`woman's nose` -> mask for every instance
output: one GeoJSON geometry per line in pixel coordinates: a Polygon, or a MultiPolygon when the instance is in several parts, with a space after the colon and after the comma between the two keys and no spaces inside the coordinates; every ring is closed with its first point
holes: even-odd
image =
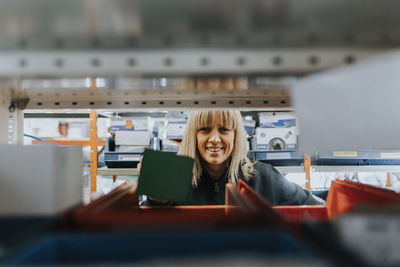
{"type": "Polygon", "coordinates": [[[209,142],[216,143],[221,141],[218,130],[212,130],[209,140],[209,142]]]}

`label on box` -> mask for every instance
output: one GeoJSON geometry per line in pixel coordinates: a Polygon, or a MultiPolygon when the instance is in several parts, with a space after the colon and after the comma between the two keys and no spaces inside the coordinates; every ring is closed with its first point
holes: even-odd
{"type": "Polygon", "coordinates": [[[333,157],[357,157],[358,154],[357,151],[334,151],[332,154],[333,157]]]}
{"type": "Polygon", "coordinates": [[[380,158],[389,159],[400,159],[400,154],[399,152],[395,153],[397,152],[391,153],[386,152],[384,153],[380,153],[380,158]]]}
{"type": "Polygon", "coordinates": [[[148,127],[149,121],[148,123],[148,118],[144,117],[139,117],[137,118],[132,118],[120,119],[122,118],[112,119],[110,122],[110,132],[114,133],[118,131],[148,131],[148,127]]]}
{"type": "Polygon", "coordinates": [[[140,156],[142,155],[118,155],[118,160],[121,161],[138,161],[140,160],[140,156]]]}
{"type": "Polygon", "coordinates": [[[135,129],[133,127],[129,129],[127,129],[125,125],[123,126],[124,125],[119,125],[117,126],[110,126],[110,132],[114,133],[120,131],[134,131],[135,129]]]}
{"type": "Polygon", "coordinates": [[[126,129],[133,129],[133,125],[131,120],[126,120],[126,129]]]}
{"type": "Polygon", "coordinates": [[[289,159],[291,158],[291,154],[288,152],[280,152],[278,153],[267,153],[267,159],[289,159]]]}
{"type": "Polygon", "coordinates": [[[267,151],[268,149],[268,144],[257,144],[256,147],[256,151],[267,151]]]}

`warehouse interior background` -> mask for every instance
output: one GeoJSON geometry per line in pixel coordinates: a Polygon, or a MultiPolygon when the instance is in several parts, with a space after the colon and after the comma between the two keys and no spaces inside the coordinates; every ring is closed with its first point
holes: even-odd
{"type": "MultiPolygon", "coordinates": [[[[55,218],[80,205],[87,205],[127,182],[137,183],[138,175],[136,166],[145,148],[171,152],[178,152],[190,110],[201,109],[236,109],[241,111],[247,135],[250,159],[271,163],[288,179],[317,194],[328,193],[332,182],[338,179],[368,185],[400,194],[400,127],[398,122],[400,91],[400,1],[353,0],[307,0],[185,0],[117,0],[113,1],[99,0],[1,0],[0,9],[0,229],[0,264],[31,263],[19,255],[33,235],[29,227],[21,227],[24,239],[9,233],[9,217],[19,217],[25,225],[28,218],[40,216],[55,218]]],[[[341,239],[339,248],[356,253],[365,264],[394,266],[400,264],[400,259],[396,252],[400,244],[399,204],[386,208],[369,207],[360,213],[342,217],[333,222],[341,239]]],[[[85,247],[69,261],[61,257],[54,261],[36,261],[41,264],[112,262],[116,263],[137,262],[138,258],[117,258],[124,250],[108,258],[85,247]]],[[[236,262],[252,265],[269,263],[293,266],[298,261],[263,253],[239,258],[218,255],[216,262],[226,265],[236,262]]],[[[342,252],[324,254],[337,243],[329,243],[314,257],[303,257],[300,263],[328,265],[338,259],[342,252]]],[[[174,263],[190,263],[207,264],[215,261],[214,256],[195,254],[190,258],[182,258],[172,252],[174,263]]],[[[101,240],[131,248],[129,239],[114,238],[101,240]]],[[[141,231],[136,240],[157,240],[158,232],[145,235],[141,231]]],[[[151,256],[143,256],[141,263],[148,263],[151,256]]],[[[73,255],[73,250],[67,249],[60,254],[73,255]]],[[[164,265],[163,257],[157,260],[154,265],[164,265]]],[[[65,236],[73,236],[66,230],[65,236]]]]}

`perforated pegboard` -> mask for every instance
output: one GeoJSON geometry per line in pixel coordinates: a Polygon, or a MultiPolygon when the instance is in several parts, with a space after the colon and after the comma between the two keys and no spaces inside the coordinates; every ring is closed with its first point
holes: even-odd
{"type": "Polygon", "coordinates": [[[157,90],[130,91],[114,90],[112,89],[94,92],[87,89],[85,90],[76,90],[71,92],[57,93],[34,92],[26,91],[30,99],[26,108],[29,109],[124,109],[128,110],[133,109],[139,109],[156,108],[160,109],[171,108],[227,108],[231,107],[248,109],[255,108],[287,108],[291,106],[290,96],[287,89],[275,90],[244,90],[226,91],[222,90],[206,91],[179,91],[175,90],[166,92],[157,90]]]}

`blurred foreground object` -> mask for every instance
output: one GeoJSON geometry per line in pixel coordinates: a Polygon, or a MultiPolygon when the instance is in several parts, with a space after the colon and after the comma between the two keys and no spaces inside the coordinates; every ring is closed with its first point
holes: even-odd
{"type": "Polygon", "coordinates": [[[400,242],[400,206],[398,203],[387,207],[372,208],[367,206],[357,212],[343,216],[335,222],[339,235],[345,246],[364,258],[370,263],[377,266],[400,266],[400,260],[399,248],[400,242]]]}
{"type": "Polygon", "coordinates": [[[62,121],[60,121],[58,127],[58,131],[61,137],[68,137],[68,132],[69,126],[68,122],[62,121]]]}
{"type": "Polygon", "coordinates": [[[64,211],[82,202],[83,195],[82,191],[83,185],[83,160],[81,147],[58,147],[51,145],[28,146],[0,145],[0,215],[54,215],[64,211]]]}
{"type": "Polygon", "coordinates": [[[310,76],[296,84],[293,89],[293,100],[301,127],[301,135],[299,149],[303,152],[312,153],[316,151],[320,152],[346,150],[385,149],[391,150],[400,148],[400,126],[397,122],[399,113],[398,100],[400,96],[400,76],[397,71],[400,67],[400,51],[396,51],[350,66],[310,76]]]}

